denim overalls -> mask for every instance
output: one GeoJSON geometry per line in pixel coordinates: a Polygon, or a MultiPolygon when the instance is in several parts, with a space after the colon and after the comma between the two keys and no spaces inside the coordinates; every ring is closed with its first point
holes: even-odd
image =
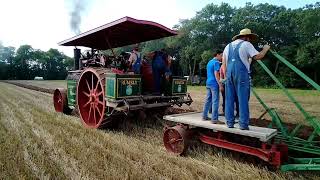
{"type": "Polygon", "coordinates": [[[232,128],[234,125],[234,115],[235,97],[238,97],[239,104],[239,108],[240,122],[239,120],[240,129],[248,129],[249,121],[249,106],[250,84],[250,75],[246,67],[241,60],[239,50],[241,45],[244,41],[239,42],[234,49],[230,42],[229,47],[227,67],[226,75],[227,79],[226,84],[226,90],[225,115],[228,127],[232,128]]]}
{"type": "Polygon", "coordinates": [[[154,58],[152,62],[152,68],[154,84],[155,88],[155,92],[156,94],[160,94],[161,90],[161,86],[162,76],[165,75],[171,75],[171,71],[170,70],[167,66],[165,60],[166,62],[165,56],[162,52],[156,51],[155,57],[154,58]]]}
{"type": "Polygon", "coordinates": [[[137,57],[137,58],[133,65],[132,66],[133,70],[135,74],[140,74],[141,60],[141,54],[139,57],[138,54],[134,53],[137,57]]]}

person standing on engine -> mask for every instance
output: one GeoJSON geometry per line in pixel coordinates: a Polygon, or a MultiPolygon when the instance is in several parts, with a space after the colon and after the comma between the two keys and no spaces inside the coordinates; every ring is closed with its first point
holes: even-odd
{"type": "Polygon", "coordinates": [[[136,44],[133,49],[128,61],[129,61],[129,69],[130,67],[135,74],[140,74],[142,60],[142,56],[140,52],[139,51],[139,44],[136,44]]]}
{"type": "Polygon", "coordinates": [[[222,60],[222,53],[224,53],[220,50],[217,50],[214,54],[214,58],[209,61],[207,65],[207,75],[206,88],[207,94],[204,105],[202,119],[205,120],[209,120],[208,116],[208,112],[210,108],[211,105],[212,107],[212,117],[211,119],[212,123],[217,124],[224,124],[224,123],[218,120],[219,113],[218,115],[219,104],[219,89],[222,91],[224,87],[222,85],[220,82],[220,72],[219,74],[220,68],[220,63],[222,60]]]}
{"type": "Polygon", "coordinates": [[[258,36],[250,31],[252,30],[246,28],[241,30],[240,33],[232,38],[233,42],[229,43],[225,48],[223,54],[223,67],[226,71],[226,90],[225,115],[228,128],[234,128],[235,119],[234,114],[234,106],[236,97],[238,98],[239,104],[239,113],[240,117],[239,120],[240,130],[249,130],[249,107],[250,85],[251,78],[250,77],[250,65],[249,58],[252,58],[254,60],[259,60],[263,58],[271,47],[265,44],[261,52],[258,52],[250,42],[255,40],[258,36]]]}
{"type": "Polygon", "coordinates": [[[152,64],[152,68],[154,84],[155,91],[154,94],[159,95],[161,94],[161,85],[163,80],[166,79],[168,82],[170,75],[171,77],[171,69],[170,71],[171,62],[172,58],[166,53],[164,49],[159,50],[161,51],[155,51],[153,55],[152,64]]]}

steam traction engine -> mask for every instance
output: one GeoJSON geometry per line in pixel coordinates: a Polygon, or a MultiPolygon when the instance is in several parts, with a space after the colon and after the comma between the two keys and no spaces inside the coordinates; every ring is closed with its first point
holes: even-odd
{"type": "MultiPolygon", "coordinates": [[[[67,79],[67,89],[56,89],[53,96],[55,111],[68,114],[73,110],[77,110],[84,125],[90,128],[98,128],[112,123],[117,115],[127,115],[134,112],[143,113],[148,110],[163,109],[174,105],[191,104],[192,100],[187,91],[187,80],[181,77],[172,76],[169,81],[161,85],[164,89],[162,95],[154,95],[154,85],[151,61],[142,61],[141,74],[129,73],[126,65],[127,53],[116,56],[112,49],[132,44],[176,35],[176,32],[154,22],[137,20],[127,16],[59,43],[65,46],[82,46],[92,48],[86,54],[82,54],[79,48],[74,49],[75,71],[69,71],[67,79]],[[113,55],[109,56],[104,55],[98,52],[111,48],[113,55]]],[[[267,106],[252,88],[252,92],[265,109],[264,113],[256,120],[256,126],[250,126],[247,131],[240,130],[237,124],[232,128],[228,128],[224,125],[215,124],[201,120],[201,113],[193,112],[181,114],[165,115],[163,119],[177,124],[173,126],[165,126],[163,136],[164,147],[170,152],[179,155],[184,153],[188,146],[189,139],[196,138],[204,143],[256,157],[284,171],[301,170],[320,170],[320,140],[320,122],[318,118],[307,113],[290,93],[262,62],[258,61],[261,66],[285,93],[303,115],[310,126],[303,128],[302,124],[292,125],[284,123],[275,109],[267,106]],[[273,120],[267,123],[261,118],[268,113],[273,120]],[[259,125],[258,121],[268,124],[259,125]]],[[[273,55],[308,82],[320,92],[320,86],[274,51],[271,51],[273,55]]],[[[219,121],[225,121],[225,116],[219,116],[219,121]]]]}
{"type": "Polygon", "coordinates": [[[169,107],[174,105],[191,104],[192,100],[190,96],[187,92],[187,80],[182,77],[173,76],[163,85],[164,89],[163,94],[159,95],[153,95],[154,90],[154,86],[151,61],[143,60],[141,68],[141,74],[128,73],[126,65],[127,54],[123,53],[117,57],[112,49],[114,48],[175,35],[178,33],[154,22],[138,20],[129,17],[125,17],[91,30],[59,43],[59,45],[68,46],[82,46],[91,48],[92,49],[83,55],[80,49],[74,48],[74,57],[75,71],[68,71],[67,84],[67,89],[56,89],[53,98],[55,110],[67,114],[74,110],[78,112],[83,123],[86,127],[93,128],[98,128],[112,122],[114,116],[121,114],[127,115],[133,112],[143,113],[149,109],[156,109],[169,107]],[[113,55],[109,56],[101,54],[100,51],[111,49],[113,55]]]}

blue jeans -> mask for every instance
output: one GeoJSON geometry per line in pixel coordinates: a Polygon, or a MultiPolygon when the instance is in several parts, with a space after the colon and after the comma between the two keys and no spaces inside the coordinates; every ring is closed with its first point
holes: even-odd
{"type": "Polygon", "coordinates": [[[218,116],[219,100],[219,88],[207,87],[206,88],[207,92],[207,96],[206,97],[203,111],[203,115],[202,116],[204,119],[208,117],[208,112],[210,108],[211,105],[212,107],[212,121],[216,121],[218,120],[218,116]]]}
{"type": "Polygon", "coordinates": [[[226,91],[226,110],[225,114],[227,122],[228,127],[233,127],[234,123],[234,114],[235,102],[236,98],[238,98],[239,106],[239,113],[240,117],[239,120],[239,124],[241,128],[248,128],[249,122],[249,105],[250,89],[250,85],[248,75],[247,75],[243,73],[239,78],[239,79],[235,81],[231,79],[227,80],[226,91]]]}

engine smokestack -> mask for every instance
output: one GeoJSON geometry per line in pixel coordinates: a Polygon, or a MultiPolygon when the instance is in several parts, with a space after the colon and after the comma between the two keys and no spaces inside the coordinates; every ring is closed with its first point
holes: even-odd
{"type": "Polygon", "coordinates": [[[81,67],[82,66],[80,61],[81,53],[81,49],[79,49],[75,48],[74,51],[74,70],[79,70],[81,67]]]}

